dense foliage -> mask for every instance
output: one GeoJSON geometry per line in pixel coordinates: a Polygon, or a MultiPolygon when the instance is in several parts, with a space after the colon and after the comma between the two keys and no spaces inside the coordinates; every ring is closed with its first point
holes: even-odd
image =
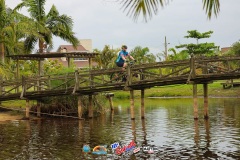
{"type": "Polygon", "coordinates": [[[188,30],[188,35],[184,37],[187,38],[192,38],[196,39],[197,43],[196,44],[192,43],[188,44],[184,44],[176,46],[176,48],[183,48],[183,50],[181,50],[190,54],[199,55],[206,55],[208,56],[213,55],[217,52],[215,51],[219,48],[213,43],[206,43],[208,42],[203,43],[199,43],[199,39],[208,38],[210,37],[213,32],[214,31],[210,31],[201,33],[196,30],[190,30],[189,32],[188,30]]]}

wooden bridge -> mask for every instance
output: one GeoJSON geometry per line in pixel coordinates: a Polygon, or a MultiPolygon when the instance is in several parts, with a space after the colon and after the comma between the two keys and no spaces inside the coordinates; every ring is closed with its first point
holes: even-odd
{"type": "MultiPolygon", "coordinates": [[[[127,69],[122,73],[121,68],[117,68],[96,70],[82,71],[84,72],[77,71],[63,75],[52,75],[29,77],[22,77],[21,79],[9,80],[0,79],[0,101],[5,101],[19,99],[33,100],[37,100],[43,97],[55,96],[74,95],[80,96],[85,95],[89,95],[89,100],[91,101],[93,95],[100,92],[106,92],[114,90],[126,90],[130,91],[131,113],[131,118],[134,119],[133,106],[134,108],[134,100],[133,90],[141,90],[142,104],[142,119],[144,116],[144,89],[150,88],[156,86],[160,86],[178,84],[193,84],[194,114],[194,118],[198,119],[197,102],[197,84],[204,84],[204,94],[205,118],[208,117],[207,105],[208,93],[207,84],[215,80],[224,80],[240,78],[240,56],[228,57],[224,56],[206,57],[197,57],[191,56],[190,60],[172,61],[160,62],[147,64],[135,65],[129,65],[127,69]],[[126,81],[122,81],[122,76],[126,74],[126,81]]],[[[81,118],[81,103],[79,103],[79,118],[81,118]]],[[[93,116],[90,111],[89,117],[93,116]]]]}

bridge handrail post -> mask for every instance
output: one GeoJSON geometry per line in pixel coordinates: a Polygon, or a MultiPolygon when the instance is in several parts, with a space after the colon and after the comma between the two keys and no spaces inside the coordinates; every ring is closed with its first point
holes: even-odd
{"type": "MultiPolygon", "coordinates": [[[[208,62],[203,62],[202,73],[204,74],[208,74],[208,62]]],[[[203,59],[204,58],[207,56],[203,55],[203,59]]]]}
{"type": "Polygon", "coordinates": [[[79,87],[79,73],[77,69],[74,73],[75,77],[75,84],[72,94],[75,94],[76,92],[77,89],[78,91],[79,87]]]}
{"type": "Polygon", "coordinates": [[[140,69],[141,74],[140,75],[140,80],[144,80],[145,78],[143,71],[144,73],[144,69],[140,69]]]}
{"type": "Polygon", "coordinates": [[[22,78],[22,91],[20,97],[22,99],[26,93],[26,80],[24,79],[26,79],[23,75],[22,78]]]}
{"type": "Polygon", "coordinates": [[[51,84],[51,77],[52,76],[48,75],[48,86],[50,91],[52,87],[51,84]]]}
{"type": "Polygon", "coordinates": [[[191,54],[190,63],[190,74],[191,78],[195,78],[196,76],[196,71],[195,68],[196,70],[195,65],[195,59],[194,54],[191,54]]]}
{"type": "Polygon", "coordinates": [[[94,81],[94,77],[92,72],[91,71],[90,69],[89,74],[89,78],[90,84],[89,84],[91,88],[94,86],[94,82],[92,81],[94,81]]]}
{"type": "Polygon", "coordinates": [[[66,73],[65,78],[65,89],[67,92],[68,86],[67,81],[68,81],[67,77],[68,79],[68,73],[66,73]]]}
{"type": "Polygon", "coordinates": [[[41,80],[40,82],[41,76],[37,76],[37,91],[40,91],[41,89],[41,85],[40,87],[41,84],[41,80]]]}
{"type": "Polygon", "coordinates": [[[131,68],[129,64],[127,67],[127,78],[125,86],[126,87],[132,84],[132,77],[131,68]]]}
{"type": "MultiPolygon", "coordinates": [[[[228,72],[232,71],[231,70],[231,66],[229,60],[227,60],[228,72]]],[[[231,87],[233,87],[233,79],[230,79],[231,83],[231,87]]]]}
{"type": "Polygon", "coordinates": [[[163,68],[159,67],[159,77],[160,77],[164,76],[162,74],[162,69],[163,68]]]}

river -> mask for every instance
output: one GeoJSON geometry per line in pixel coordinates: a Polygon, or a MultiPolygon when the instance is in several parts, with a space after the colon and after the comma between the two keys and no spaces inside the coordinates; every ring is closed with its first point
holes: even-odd
{"type": "MultiPolygon", "coordinates": [[[[240,99],[234,98],[213,98],[209,99],[209,120],[203,120],[203,99],[199,99],[199,120],[193,120],[193,100],[188,98],[180,99],[146,99],[145,104],[145,120],[140,119],[140,100],[135,99],[135,120],[130,120],[129,100],[118,101],[114,101],[114,112],[109,112],[96,118],[83,120],[69,119],[66,118],[60,119],[47,118],[26,120],[18,120],[0,121],[0,160],[26,160],[31,159],[48,160],[71,160],[94,159],[148,159],[153,160],[162,159],[166,160],[175,159],[225,159],[229,160],[236,159],[240,159],[240,99]],[[89,145],[92,150],[95,146],[104,145],[107,150],[107,155],[94,155],[91,153],[83,152],[83,146],[89,145]],[[111,148],[111,144],[116,144],[120,146],[128,146],[128,150],[122,151],[122,155],[117,155],[111,148]],[[141,149],[135,154],[129,147],[130,142],[134,142],[134,147],[141,149]]],[[[106,106],[110,106],[107,102],[106,106]]]]}

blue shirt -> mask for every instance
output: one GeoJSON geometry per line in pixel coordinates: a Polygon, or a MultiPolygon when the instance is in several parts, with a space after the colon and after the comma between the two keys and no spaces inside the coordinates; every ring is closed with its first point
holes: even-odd
{"type": "Polygon", "coordinates": [[[124,62],[123,58],[122,60],[122,54],[125,58],[126,57],[130,54],[129,53],[123,50],[121,50],[118,54],[118,56],[116,62],[124,62]]]}

